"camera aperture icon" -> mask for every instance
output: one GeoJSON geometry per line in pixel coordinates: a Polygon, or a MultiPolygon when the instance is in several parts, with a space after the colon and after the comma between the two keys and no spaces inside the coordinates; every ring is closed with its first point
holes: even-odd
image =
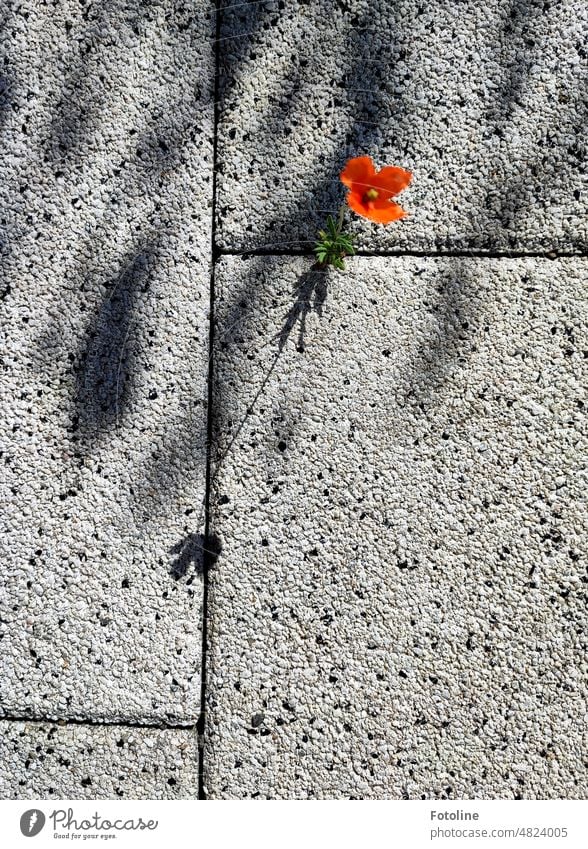
{"type": "Polygon", "coordinates": [[[38,809],[31,809],[22,814],[20,821],[20,827],[22,835],[29,837],[33,837],[39,834],[44,827],[46,819],[44,813],[38,809]]]}

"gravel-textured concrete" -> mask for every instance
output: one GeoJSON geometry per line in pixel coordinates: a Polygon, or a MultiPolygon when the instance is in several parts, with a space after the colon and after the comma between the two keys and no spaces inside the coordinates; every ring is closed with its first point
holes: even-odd
{"type": "Polygon", "coordinates": [[[216,440],[220,457],[214,483],[215,529],[224,550],[211,573],[205,779],[210,797],[585,798],[588,790],[585,762],[586,704],[586,417],[587,260],[362,258],[351,261],[346,274],[307,274],[308,260],[287,258],[223,259],[217,274],[216,440]]]}
{"type": "Polygon", "coordinates": [[[195,732],[187,729],[160,729],[118,726],[60,725],[0,721],[0,799],[183,799],[198,798],[198,744],[195,732]]]}
{"type": "MultiPolygon", "coordinates": [[[[309,272],[309,259],[225,258],[218,263],[214,429],[213,526],[221,552],[211,571],[205,765],[210,798],[585,797],[586,661],[585,615],[586,511],[585,503],[586,259],[355,259],[346,274],[309,272]]],[[[210,274],[216,19],[209,2],[0,0],[0,428],[2,432],[0,640],[0,717],[109,722],[117,725],[0,722],[0,797],[189,798],[198,795],[196,732],[130,727],[123,723],[193,724],[199,716],[210,274]]],[[[367,251],[586,252],[587,6],[582,2],[362,0],[223,4],[219,44],[217,243],[227,250],[300,251],[345,194],[337,176],[347,157],[363,154],[413,170],[413,185],[399,199],[411,216],[385,229],[353,219],[367,251]]]]}
{"type": "Polygon", "coordinates": [[[180,9],[170,0],[148,3],[117,0],[96,4],[28,1],[3,5],[2,22],[0,208],[2,359],[0,426],[3,433],[1,638],[2,654],[0,713],[19,717],[192,722],[199,712],[202,602],[200,538],[204,494],[210,264],[213,109],[213,20],[207,2],[180,9]]]}
{"type": "Polygon", "coordinates": [[[270,253],[288,249],[314,237],[328,210],[336,210],[345,193],[337,178],[346,157],[369,153],[379,165],[396,164],[414,171],[413,185],[400,198],[411,217],[384,229],[356,219],[353,226],[365,248],[373,250],[405,248],[428,251],[437,249],[516,250],[543,253],[552,250],[585,251],[588,243],[586,158],[588,5],[580,0],[491,0],[442,0],[430,4],[419,0],[310,0],[232,6],[222,15],[222,94],[219,139],[218,239],[222,247],[238,250],[266,246],[270,253]]]}

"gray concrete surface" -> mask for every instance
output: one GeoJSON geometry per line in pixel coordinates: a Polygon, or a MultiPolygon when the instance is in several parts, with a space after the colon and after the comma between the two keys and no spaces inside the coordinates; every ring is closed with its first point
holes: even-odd
{"type": "Polygon", "coordinates": [[[43,723],[13,722],[0,721],[0,799],[196,799],[198,783],[198,747],[195,732],[185,729],[130,728],[122,726],[59,725],[43,723]]]}
{"type": "Polygon", "coordinates": [[[208,420],[214,424],[213,530],[223,551],[210,570],[204,762],[208,798],[586,797],[585,494],[586,258],[548,259],[549,253],[586,253],[586,5],[580,2],[379,0],[223,3],[219,42],[209,2],[0,2],[0,272],[2,477],[0,633],[0,798],[196,798],[203,603],[202,552],[208,420]],[[399,199],[411,216],[387,229],[352,219],[365,251],[531,252],[544,258],[361,258],[344,275],[311,273],[309,258],[221,258],[217,265],[214,410],[207,410],[214,134],[219,174],[214,239],[223,250],[308,251],[317,227],[345,196],[337,175],[347,157],[363,153],[414,170],[414,184],[399,199]]]}
{"type": "Polygon", "coordinates": [[[353,218],[363,248],[376,251],[404,248],[429,251],[452,249],[585,252],[587,244],[586,136],[588,79],[585,59],[588,7],[580,0],[546,3],[541,0],[443,0],[431,4],[415,0],[355,0],[351,3],[313,0],[303,3],[238,5],[223,13],[221,56],[222,101],[219,128],[219,178],[217,236],[220,246],[237,251],[266,245],[269,253],[308,247],[300,242],[313,239],[328,210],[336,211],[345,193],[337,178],[346,158],[369,153],[379,166],[397,164],[414,172],[413,186],[400,197],[410,218],[385,228],[353,218]]]}
{"type": "Polygon", "coordinates": [[[205,478],[213,115],[213,21],[204,2],[181,11],[170,1],[41,4],[27,0],[3,5],[1,32],[3,50],[0,183],[2,351],[0,424],[3,436],[1,637],[2,645],[0,712],[3,716],[164,723],[194,722],[199,715],[202,587],[200,545],[205,478]]]}
{"type": "Polygon", "coordinates": [[[362,258],[350,262],[347,273],[309,274],[306,258],[222,258],[217,269],[216,462],[214,528],[224,549],[210,576],[205,785],[212,798],[585,798],[586,668],[586,360],[587,260],[362,258]]]}

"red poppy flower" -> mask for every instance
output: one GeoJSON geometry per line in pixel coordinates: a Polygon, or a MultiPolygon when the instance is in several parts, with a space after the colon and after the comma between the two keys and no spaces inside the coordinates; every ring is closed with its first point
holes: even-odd
{"type": "Polygon", "coordinates": [[[408,186],[412,177],[412,173],[396,166],[386,166],[377,172],[370,156],[363,156],[350,159],[341,173],[340,179],[350,190],[347,195],[347,202],[350,208],[360,215],[377,223],[386,224],[404,217],[407,213],[397,204],[390,200],[408,186]]]}

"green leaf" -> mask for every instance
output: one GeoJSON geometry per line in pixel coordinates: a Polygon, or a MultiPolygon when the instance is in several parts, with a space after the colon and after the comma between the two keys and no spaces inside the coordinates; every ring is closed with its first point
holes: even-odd
{"type": "Polygon", "coordinates": [[[337,225],[333,217],[330,214],[327,218],[327,228],[332,239],[336,240],[338,236],[338,230],[337,225]]]}

